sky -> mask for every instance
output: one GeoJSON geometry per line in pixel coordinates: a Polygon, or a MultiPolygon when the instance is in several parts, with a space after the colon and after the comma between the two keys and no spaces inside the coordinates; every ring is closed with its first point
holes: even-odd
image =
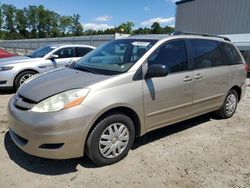
{"type": "Polygon", "coordinates": [[[79,14],[81,17],[81,22],[85,30],[89,29],[93,29],[95,30],[111,28],[119,25],[123,22],[131,21],[135,23],[135,28],[144,27],[150,27],[153,22],[157,21],[163,26],[174,26],[175,22],[175,9],[176,7],[175,2],[179,0],[0,0],[0,4],[12,4],[18,8],[22,8],[27,7],[30,5],[38,5],[42,4],[46,8],[54,11],[62,15],[68,15],[79,14]]]}

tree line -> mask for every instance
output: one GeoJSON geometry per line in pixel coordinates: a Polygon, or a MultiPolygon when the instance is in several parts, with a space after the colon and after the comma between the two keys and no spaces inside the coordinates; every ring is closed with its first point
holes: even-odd
{"type": "Polygon", "coordinates": [[[135,23],[131,22],[121,23],[120,25],[114,28],[108,28],[110,29],[96,31],[91,29],[85,31],[80,21],[80,14],[74,14],[73,16],[69,16],[61,15],[53,11],[47,9],[42,5],[34,6],[36,5],[31,5],[22,9],[17,9],[15,6],[7,4],[2,4],[0,7],[0,40],[13,39],[21,39],[42,38],[57,37],[78,36],[87,35],[110,34],[118,33],[135,34],[154,34],[169,33],[174,31],[174,28],[167,26],[162,28],[159,23],[155,22],[150,28],[143,28],[133,29],[135,23]]]}

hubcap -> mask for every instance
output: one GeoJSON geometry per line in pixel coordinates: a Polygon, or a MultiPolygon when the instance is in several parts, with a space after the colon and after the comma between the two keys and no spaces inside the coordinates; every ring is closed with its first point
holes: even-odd
{"type": "Polygon", "coordinates": [[[120,123],[115,123],[110,125],[103,131],[103,132],[100,138],[99,143],[99,150],[103,157],[108,158],[114,158],[118,156],[124,151],[127,146],[129,139],[129,132],[127,128],[124,124],[120,123]]]}
{"type": "Polygon", "coordinates": [[[28,79],[34,75],[32,74],[26,74],[22,76],[20,80],[20,85],[21,85],[28,79]]]}
{"type": "Polygon", "coordinates": [[[225,108],[228,115],[232,115],[234,112],[236,108],[237,103],[237,99],[235,95],[236,94],[230,94],[227,98],[226,102],[226,106],[225,108]]]}

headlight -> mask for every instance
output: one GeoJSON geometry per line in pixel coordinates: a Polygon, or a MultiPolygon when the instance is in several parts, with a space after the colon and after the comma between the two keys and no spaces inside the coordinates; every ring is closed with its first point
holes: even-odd
{"type": "Polygon", "coordinates": [[[13,66],[3,66],[5,67],[0,67],[0,71],[6,71],[10,70],[14,68],[13,66]]]}
{"type": "Polygon", "coordinates": [[[89,92],[89,89],[73,89],[75,90],[71,90],[60,93],[42,101],[36,105],[30,110],[33,112],[50,112],[61,111],[59,110],[70,108],[75,106],[80,105],[89,92]]]}

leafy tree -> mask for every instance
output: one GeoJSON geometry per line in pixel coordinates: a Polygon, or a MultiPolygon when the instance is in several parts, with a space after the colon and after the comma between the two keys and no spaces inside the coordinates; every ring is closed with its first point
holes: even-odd
{"type": "Polygon", "coordinates": [[[151,29],[146,27],[144,28],[138,28],[138,29],[133,31],[135,35],[136,34],[150,34],[151,33],[151,29]]]}
{"type": "Polygon", "coordinates": [[[48,36],[48,34],[46,32],[46,27],[48,23],[47,24],[48,11],[46,10],[45,9],[43,5],[39,5],[39,7],[38,5],[36,9],[37,21],[36,19],[37,25],[37,29],[39,38],[49,37],[48,36]]]}
{"type": "Polygon", "coordinates": [[[0,3],[0,33],[2,29],[3,19],[3,14],[2,5],[0,3]]]}
{"type": "Polygon", "coordinates": [[[163,32],[162,28],[158,22],[154,22],[151,27],[152,31],[152,34],[159,34],[163,33],[163,32]]]}
{"type": "Polygon", "coordinates": [[[29,5],[27,14],[28,22],[28,28],[31,30],[30,34],[30,38],[37,38],[37,7],[35,6],[30,6],[29,5]]]}
{"type": "Polygon", "coordinates": [[[82,35],[83,31],[83,27],[79,20],[80,20],[80,15],[78,14],[74,14],[73,16],[71,28],[71,33],[72,31],[73,36],[78,36],[82,35]]]}
{"type": "Polygon", "coordinates": [[[11,35],[13,38],[13,34],[16,32],[14,19],[15,15],[16,8],[12,5],[4,4],[2,6],[3,10],[3,14],[5,18],[4,30],[5,28],[11,35]]]}
{"type": "Polygon", "coordinates": [[[65,36],[68,31],[69,33],[70,27],[71,29],[71,25],[73,18],[74,17],[68,16],[61,16],[59,19],[59,29],[61,33],[62,36],[65,36]]]}
{"type": "Polygon", "coordinates": [[[163,28],[163,33],[167,34],[170,33],[174,32],[175,29],[171,27],[167,26],[163,28]]]}
{"type": "Polygon", "coordinates": [[[15,6],[6,4],[0,5],[0,39],[32,38],[38,38],[68,36],[92,35],[109,34],[119,33],[132,34],[148,34],[152,33],[156,34],[161,33],[169,33],[174,31],[174,28],[167,26],[162,28],[159,23],[156,22],[152,24],[151,28],[139,28],[133,31],[134,23],[132,22],[121,23],[118,27],[98,31],[94,30],[89,30],[83,31],[83,27],[80,22],[80,14],[75,14],[72,16],[62,16],[55,12],[47,9],[42,5],[34,6],[29,6],[28,8],[18,9],[17,10],[15,6]]]}
{"type": "Polygon", "coordinates": [[[123,23],[119,26],[118,27],[118,32],[127,34],[131,34],[132,32],[132,30],[135,24],[132,22],[125,22],[127,23],[123,23]]]}
{"type": "Polygon", "coordinates": [[[48,33],[50,37],[58,37],[60,36],[59,23],[59,19],[60,15],[53,11],[48,11],[47,14],[48,14],[47,19],[48,17],[47,28],[47,33],[48,33]]]}
{"type": "Polygon", "coordinates": [[[27,16],[26,18],[27,10],[26,8],[23,9],[17,9],[15,14],[15,18],[16,28],[19,34],[19,38],[26,38],[28,37],[28,33],[26,29],[28,25],[27,16]]]}

